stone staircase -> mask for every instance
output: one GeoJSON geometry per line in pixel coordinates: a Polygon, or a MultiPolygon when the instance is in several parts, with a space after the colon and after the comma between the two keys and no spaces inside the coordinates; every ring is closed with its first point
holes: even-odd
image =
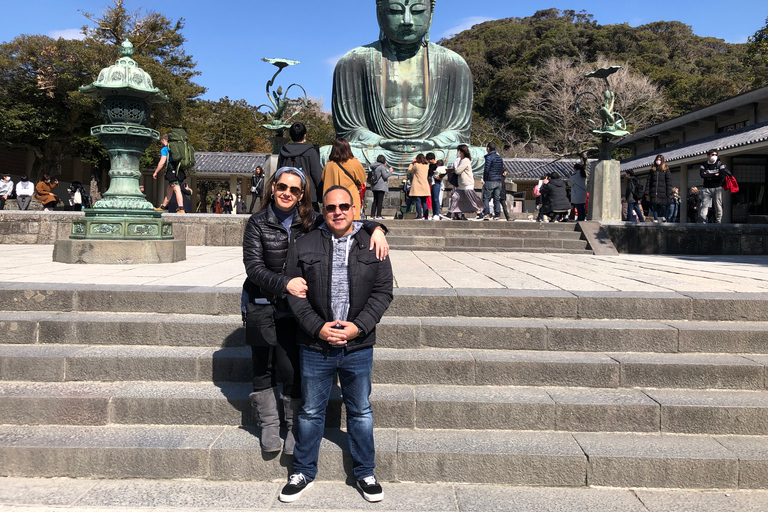
{"type": "Polygon", "coordinates": [[[384,221],[389,230],[388,239],[392,248],[401,250],[526,252],[593,254],[590,245],[575,222],[553,223],[537,223],[526,220],[506,221],[453,221],[389,220],[384,221]]]}
{"type": "MultiPolygon", "coordinates": [[[[768,489],[768,318],[767,297],[742,295],[591,293],[397,289],[394,303],[379,328],[375,352],[373,401],[377,449],[377,476],[384,481],[482,483],[545,486],[667,487],[705,489],[768,489]]],[[[0,289],[0,476],[39,477],[253,480],[284,479],[289,471],[290,457],[262,455],[248,402],[250,358],[239,316],[239,290],[174,287],[96,287],[53,285],[38,289],[6,283],[0,289]]],[[[344,431],[344,412],[337,392],[329,408],[326,436],[321,447],[319,480],[347,480],[351,468],[344,431]]]]}

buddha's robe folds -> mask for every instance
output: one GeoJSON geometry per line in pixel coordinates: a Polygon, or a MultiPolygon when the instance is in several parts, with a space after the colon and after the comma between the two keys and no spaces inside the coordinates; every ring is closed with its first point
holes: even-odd
{"type": "MultiPolygon", "coordinates": [[[[396,172],[405,173],[416,154],[432,152],[449,166],[454,160],[458,144],[468,144],[470,137],[473,88],[471,73],[464,59],[449,49],[430,43],[405,63],[398,62],[390,50],[379,41],[352,50],[342,57],[335,68],[332,101],[334,125],[338,136],[348,140],[356,157],[363,163],[369,165],[382,153],[396,172]],[[410,146],[406,143],[395,149],[385,149],[379,145],[382,139],[415,140],[432,140],[436,146],[433,150],[410,146]]],[[[482,148],[471,147],[474,170],[482,169],[486,151],[482,148]]]]}

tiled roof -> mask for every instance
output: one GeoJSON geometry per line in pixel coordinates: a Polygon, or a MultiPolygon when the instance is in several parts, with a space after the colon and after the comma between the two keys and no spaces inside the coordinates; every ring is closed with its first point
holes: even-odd
{"type": "Polygon", "coordinates": [[[547,159],[536,159],[508,158],[504,160],[504,167],[507,172],[507,178],[514,180],[538,180],[542,175],[557,172],[562,178],[568,178],[572,173],[574,164],[579,163],[579,159],[565,159],[554,161],[547,159]]]}
{"type": "Polygon", "coordinates": [[[261,153],[235,153],[207,152],[195,152],[195,170],[197,173],[214,174],[250,174],[254,173],[257,166],[263,166],[270,155],[261,153]]]}
{"type": "Polygon", "coordinates": [[[752,125],[738,130],[722,133],[692,142],[658,150],[654,152],[624,160],[620,163],[622,171],[639,169],[645,167],[650,167],[656,155],[663,154],[668,165],[674,161],[699,156],[706,156],[707,151],[714,148],[719,151],[761,142],[768,140],[768,122],[757,125],[752,125]]]}

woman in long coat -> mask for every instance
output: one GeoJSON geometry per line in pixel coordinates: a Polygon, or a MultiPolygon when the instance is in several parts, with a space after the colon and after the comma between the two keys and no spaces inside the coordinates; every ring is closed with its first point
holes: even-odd
{"type": "Polygon", "coordinates": [[[429,163],[424,154],[419,153],[409,167],[408,172],[412,177],[411,183],[411,188],[409,193],[410,197],[414,199],[416,204],[416,208],[417,218],[422,218],[427,219],[429,215],[427,208],[427,197],[431,195],[431,190],[428,179],[429,163]]]}
{"type": "Polygon", "coordinates": [[[452,220],[468,220],[463,213],[475,213],[478,220],[482,218],[482,212],[484,207],[480,198],[474,190],[474,177],[472,171],[470,150],[467,145],[462,144],[457,147],[458,157],[457,156],[458,163],[454,163],[454,172],[458,177],[458,185],[452,193],[449,213],[453,214],[452,220]]]}
{"type": "Polygon", "coordinates": [[[48,174],[44,174],[34,188],[36,192],[35,196],[42,204],[45,211],[52,210],[57,204],[59,200],[57,196],[50,191],[58,185],[58,180],[52,180],[48,174]]]}
{"type": "Polygon", "coordinates": [[[654,218],[654,222],[659,223],[659,217],[665,218],[667,214],[667,210],[671,193],[670,180],[670,173],[663,155],[658,155],[655,160],[648,177],[646,184],[646,188],[645,195],[649,196],[651,208],[654,218]]]}
{"type": "Polygon", "coordinates": [[[355,207],[355,213],[354,220],[360,220],[361,206],[360,189],[367,179],[365,171],[361,163],[354,157],[349,144],[346,139],[338,138],[334,142],[329,157],[329,161],[324,168],[322,173],[323,193],[332,186],[339,185],[344,187],[351,193],[355,207]]]}

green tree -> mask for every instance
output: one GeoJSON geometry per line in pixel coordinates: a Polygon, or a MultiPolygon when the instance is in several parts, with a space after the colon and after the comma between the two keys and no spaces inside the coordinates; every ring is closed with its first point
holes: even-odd
{"type": "Polygon", "coordinates": [[[745,59],[745,62],[750,69],[753,84],[756,88],[761,87],[768,86],[768,18],[766,18],[766,25],[748,38],[748,48],[745,59]]]}

